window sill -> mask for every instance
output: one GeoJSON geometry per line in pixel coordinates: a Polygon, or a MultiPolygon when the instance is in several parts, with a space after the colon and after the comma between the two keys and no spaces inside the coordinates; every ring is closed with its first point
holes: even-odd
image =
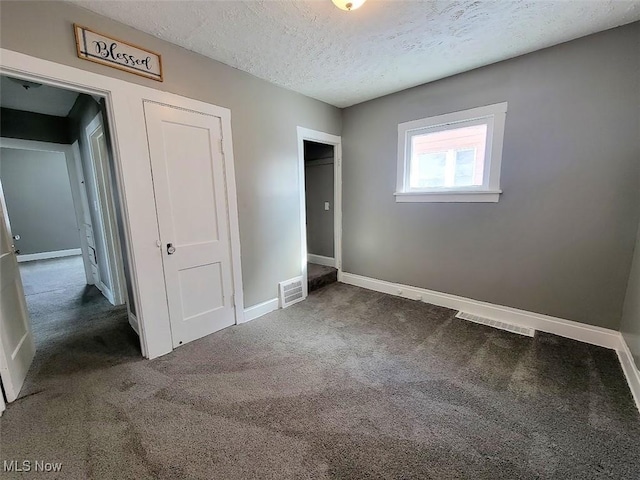
{"type": "Polygon", "coordinates": [[[497,203],[502,190],[492,190],[490,191],[484,190],[482,191],[447,191],[425,192],[398,192],[394,193],[395,199],[397,203],[411,203],[428,202],[451,203],[469,203],[474,202],[493,203],[497,203]]]}

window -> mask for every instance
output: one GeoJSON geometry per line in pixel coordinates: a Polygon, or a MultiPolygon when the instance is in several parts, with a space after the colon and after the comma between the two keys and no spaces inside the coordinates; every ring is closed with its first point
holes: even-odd
{"type": "Polygon", "coordinates": [[[497,202],[500,194],[500,169],[504,128],[507,106],[507,102],[399,124],[398,129],[398,172],[396,202],[497,202]]]}

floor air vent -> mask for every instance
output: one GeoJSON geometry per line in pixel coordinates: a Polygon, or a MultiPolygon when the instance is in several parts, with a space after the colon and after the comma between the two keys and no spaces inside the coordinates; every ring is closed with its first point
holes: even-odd
{"type": "Polygon", "coordinates": [[[303,288],[303,277],[297,277],[280,283],[279,282],[280,302],[281,308],[285,308],[298,302],[304,299],[303,288]]]}
{"type": "Polygon", "coordinates": [[[507,323],[486,318],[460,311],[456,316],[458,318],[484,325],[499,329],[526,336],[533,337],[535,333],[535,329],[507,323]]]}

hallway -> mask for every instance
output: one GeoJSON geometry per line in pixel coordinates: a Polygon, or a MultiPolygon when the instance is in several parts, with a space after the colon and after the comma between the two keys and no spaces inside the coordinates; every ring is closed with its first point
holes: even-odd
{"type": "Polygon", "coordinates": [[[74,372],[94,370],[128,361],[141,359],[138,337],[128,324],[126,305],[113,307],[95,286],[87,285],[81,256],[75,256],[21,263],[20,269],[37,352],[21,393],[20,398],[45,390],[50,382],[61,381],[57,376],[74,372]]]}

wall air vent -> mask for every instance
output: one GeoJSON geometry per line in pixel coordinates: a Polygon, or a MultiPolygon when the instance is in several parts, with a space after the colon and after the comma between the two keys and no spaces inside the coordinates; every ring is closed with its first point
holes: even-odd
{"type": "Polygon", "coordinates": [[[455,316],[458,318],[484,325],[514,333],[526,336],[533,337],[536,331],[532,328],[511,324],[482,317],[461,311],[455,316]]]}
{"type": "Polygon", "coordinates": [[[304,300],[303,283],[303,277],[295,277],[295,278],[279,283],[280,305],[281,308],[285,308],[289,306],[304,300]]]}

